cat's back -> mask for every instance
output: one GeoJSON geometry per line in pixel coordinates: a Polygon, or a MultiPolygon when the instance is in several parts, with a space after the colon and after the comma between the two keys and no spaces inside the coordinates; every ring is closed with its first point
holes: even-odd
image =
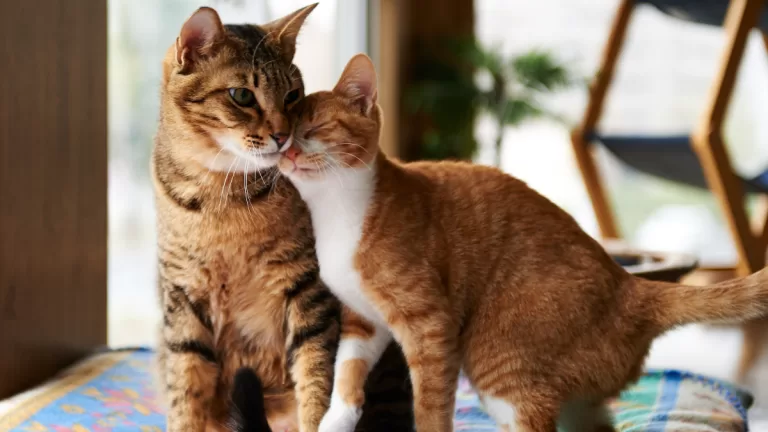
{"type": "Polygon", "coordinates": [[[446,161],[442,162],[416,162],[396,165],[402,174],[401,192],[413,191],[412,203],[419,203],[425,224],[435,227],[436,244],[442,242],[445,249],[461,249],[462,254],[491,258],[495,255],[505,255],[521,257],[540,257],[545,262],[548,255],[573,254],[601,262],[605,259],[604,251],[590,236],[585,233],[570,215],[548,199],[531,188],[524,182],[493,167],[463,162],[446,161]]]}
{"type": "Polygon", "coordinates": [[[542,217],[555,220],[572,221],[571,217],[549,200],[531,188],[523,181],[494,167],[461,161],[442,161],[438,162],[422,161],[399,165],[412,185],[445,206],[446,210],[457,212],[474,210],[475,213],[509,217],[513,217],[517,220],[538,219],[542,217]]]}
{"type": "Polygon", "coordinates": [[[419,161],[407,163],[398,163],[399,167],[404,171],[411,180],[436,189],[445,194],[451,194],[457,199],[466,199],[468,194],[472,193],[473,195],[493,193],[501,190],[523,192],[529,189],[524,182],[494,167],[469,162],[457,161],[419,161]]]}

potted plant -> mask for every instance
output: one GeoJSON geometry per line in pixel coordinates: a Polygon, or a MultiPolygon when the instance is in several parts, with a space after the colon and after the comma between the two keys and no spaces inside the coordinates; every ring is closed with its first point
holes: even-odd
{"type": "Polygon", "coordinates": [[[473,39],[468,41],[450,42],[440,49],[433,50],[436,54],[424,59],[414,69],[419,71],[414,84],[408,91],[407,108],[414,114],[423,118],[419,159],[471,159],[477,151],[477,143],[474,137],[475,118],[482,113],[486,113],[492,117],[497,126],[495,141],[495,164],[499,167],[505,127],[518,125],[529,118],[545,115],[554,116],[542,106],[541,99],[548,94],[568,87],[572,82],[568,69],[547,52],[537,50],[513,56],[505,56],[499,47],[485,48],[473,39]]]}

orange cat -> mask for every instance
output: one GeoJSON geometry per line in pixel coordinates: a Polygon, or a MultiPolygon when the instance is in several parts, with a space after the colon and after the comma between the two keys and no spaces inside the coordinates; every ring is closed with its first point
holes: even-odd
{"type": "Polygon", "coordinates": [[[652,340],[668,329],[685,323],[707,321],[741,321],[768,313],[768,271],[701,289],[640,279],[627,273],[565,212],[520,181],[493,168],[456,162],[403,164],[389,159],[377,148],[382,116],[376,102],[376,75],[370,60],[361,54],[350,61],[334,91],[311,94],[295,108],[298,117],[291,145],[278,163],[282,172],[293,182],[310,209],[322,279],[347,306],[373,323],[370,334],[344,338],[339,349],[331,407],[321,423],[321,431],[349,432],[359,411],[352,396],[391,335],[401,344],[411,370],[417,430],[421,432],[452,431],[454,393],[459,371],[462,367],[481,396],[488,412],[504,430],[554,432],[558,422],[569,431],[613,431],[605,400],[639,377],[652,340]]]}

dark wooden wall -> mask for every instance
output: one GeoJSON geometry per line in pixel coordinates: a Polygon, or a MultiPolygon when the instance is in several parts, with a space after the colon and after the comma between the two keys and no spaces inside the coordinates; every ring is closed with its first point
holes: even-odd
{"type": "Polygon", "coordinates": [[[373,50],[376,57],[380,91],[379,101],[383,109],[385,118],[381,144],[386,153],[408,160],[414,159],[421,141],[422,120],[410,114],[405,105],[405,92],[412,86],[418,84],[418,70],[415,70],[421,57],[431,54],[426,51],[445,40],[473,36],[475,27],[474,0],[378,0],[378,19],[376,23],[378,46],[373,50]]]}
{"type": "Polygon", "coordinates": [[[36,384],[93,349],[106,343],[107,241],[107,0],[4,0],[0,9],[0,398],[36,384]]]}

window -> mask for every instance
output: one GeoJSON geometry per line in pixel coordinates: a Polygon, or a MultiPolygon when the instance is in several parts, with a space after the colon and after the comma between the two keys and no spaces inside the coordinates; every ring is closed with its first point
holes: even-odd
{"type": "MultiPolygon", "coordinates": [[[[723,48],[724,40],[722,29],[691,24],[670,18],[647,6],[639,6],[632,16],[627,37],[606,102],[600,126],[602,131],[628,133],[689,133],[698,121],[723,48]]],[[[697,254],[707,265],[733,265],[736,253],[716,202],[708,192],[676,185],[633,171],[603,152],[600,167],[607,185],[622,233],[627,240],[640,247],[697,254]]],[[[496,0],[476,1],[478,38],[486,45],[501,43],[506,51],[518,53],[537,48],[548,50],[570,65],[577,77],[590,78],[596,71],[618,3],[613,0],[580,0],[565,2],[557,0],[531,2],[496,0]]],[[[575,216],[588,232],[597,236],[597,226],[572,154],[567,127],[548,121],[537,121],[506,132],[503,165],[506,170],[521,178],[575,216]]],[[[763,120],[768,114],[768,71],[765,48],[758,34],[753,34],[743,61],[726,125],[726,142],[736,169],[747,176],[762,172],[768,165],[768,125],[763,120]]],[[[551,108],[566,117],[572,126],[580,121],[586,102],[586,91],[582,86],[551,100],[551,108]]],[[[477,135],[487,145],[478,157],[485,162],[492,161],[492,146],[486,137],[494,131],[492,123],[480,121],[477,135]]]]}
{"type": "MultiPolygon", "coordinates": [[[[308,4],[308,0],[271,0],[267,1],[215,0],[211,3],[195,0],[109,0],[109,120],[109,343],[113,346],[154,344],[160,318],[156,284],[156,251],[154,206],[149,169],[149,159],[159,111],[159,87],[162,58],[177,36],[184,21],[200,6],[207,5],[216,8],[225,23],[264,23],[308,4]]],[[[350,55],[366,49],[366,2],[355,0],[324,0],[310,16],[301,34],[295,62],[303,71],[307,92],[331,88],[350,55]]]]}

